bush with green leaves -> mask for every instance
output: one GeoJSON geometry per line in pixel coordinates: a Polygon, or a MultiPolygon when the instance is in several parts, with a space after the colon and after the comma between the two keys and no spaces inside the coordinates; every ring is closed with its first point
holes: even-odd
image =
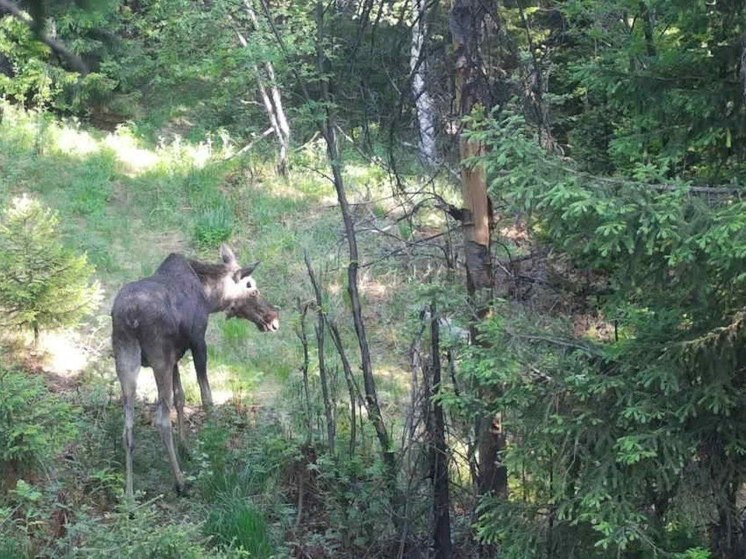
{"type": "Polygon", "coordinates": [[[86,257],[64,246],[57,229],[59,220],[55,212],[42,206],[39,202],[27,197],[20,197],[13,200],[0,217],[0,322],[3,326],[32,330],[37,340],[40,330],[73,326],[97,305],[99,296],[98,284],[92,282],[93,269],[86,257]]]}
{"type": "Polygon", "coordinates": [[[0,63],[7,68],[0,67],[0,95],[21,104],[44,105],[53,100],[61,91],[65,84],[70,83],[75,78],[60,68],[49,65],[50,49],[36,40],[30,28],[25,23],[8,16],[0,19],[0,63]]]}
{"type": "Polygon", "coordinates": [[[164,522],[157,507],[153,502],[142,505],[133,513],[124,511],[110,514],[104,524],[100,519],[81,517],[75,525],[71,526],[69,537],[83,544],[76,543],[68,557],[93,559],[107,559],[113,556],[121,558],[144,559],[203,559],[216,556],[207,552],[203,546],[204,538],[200,538],[196,525],[185,521],[164,522]]]}
{"type": "Polygon", "coordinates": [[[0,370],[0,452],[0,472],[11,470],[15,473],[42,464],[51,462],[67,443],[73,439],[77,433],[76,416],[73,407],[58,395],[48,390],[42,378],[26,373],[0,370]]]}

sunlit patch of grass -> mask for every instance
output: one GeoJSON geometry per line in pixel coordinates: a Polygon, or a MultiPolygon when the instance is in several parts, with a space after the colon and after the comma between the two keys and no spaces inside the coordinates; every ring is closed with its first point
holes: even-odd
{"type": "Polygon", "coordinates": [[[115,154],[120,166],[119,171],[128,175],[137,175],[154,167],[159,161],[159,154],[153,151],[139,146],[137,140],[133,137],[124,133],[119,133],[115,134],[109,134],[103,144],[115,154]]]}
{"type": "Polygon", "coordinates": [[[85,157],[99,152],[101,148],[100,140],[94,137],[90,132],[82,130],[74,126],[67,126],[56,129],[53,144],[55,151],[58,153],[70,156],[85,157]]]}

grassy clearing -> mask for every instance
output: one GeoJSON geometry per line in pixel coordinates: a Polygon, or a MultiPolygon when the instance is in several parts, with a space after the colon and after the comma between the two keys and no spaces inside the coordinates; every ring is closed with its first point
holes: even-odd
{"type": "MultiPolygon", "coordinates": [[[[113,134],[86,130],[74,122],[60,122],[5,106],[0,127],[0,205],[21,194],[31,195],[59,212],[66,242],[87,252],[106,295],[99,309],[80,329],[43,340],[50,355],[18,358],[23,352],[11,351],[2,360],[44,369],[53,398],[73,406],[80,435],[69,447],[69,460],[58,464],[34,506],[10,500],[11,511],[0,556],[99,557],[117,548],[121,556],[194,557],[284,556],[279,535],[292,527],[292,495],[281,495],[289,475],[283,468],[300,460],[300,451],[288,430],[302,420],[299,366],[303,356],[296,334],[299,323],[298,306],[312,299],[303,257],[308,253],[327,292],[326,312],[337,319],[352,356],[357,346],[349,321],[345,285],[346,248],[333,189],[324,176],[324,148],[314,141],[297,152],[291,181],[275,178],[271,166],[260,159],[234,160],[204,144],[178,141],[150,148],[125,126],[113,134]],[[118,386],[109,354],[109,305],[121,284],[151,273],[169,252],[178,251],[216,261],[218,244],[228,240],[244,262],[263,261],[255,274],[265,297],[281,308],[282,329],[276,334],[261,334],[251,324],[214,317],[208,331],[210,379],[223,414],[205,425],[201,412],[189,411],[190,438],[181,463],[197,487],[191,500],[178,499],[171,490],[172,480],[157,432],[150,425],[150,405],[137,406],[135,478],[143,508],[133,520],[118,512],[122,489],[121,415],[118,386]],[[75,510],[62,535],[28,533],[28,524],[15,514],[25,508],[41,516],[57,510],[75,510]],[[159,536],[147,531],[149,523],[167,526],[159,536]],[[141,543],[118,548],[128,538],[139,538],[141,543]],[[59,502],[58,488],[64,488],[65,502],[59,502]]],[[[393,418],[408,396],[405,334],[420,305],[404,293],[423,280],[408,266],[384,262],[361,269],[361,284],[384,413],[393,418]]],[[[379,232],[393,206],[388,178],[380,169],[355,159],[345,170],[358,221],[362,223],[361,248],[368,261],[385,257],[391,242],[379,232]]],[[[181,363],[188,405],[197,407],[199,391],[190,361],[181,363]]],[[[340,445],[347,435],[344,381],[336,368],[340,445]]],[[[311,351],[312,414],[320,418],[316,357],[311,351]]],[[[139,384],[141,397],[152,403],[156,391],[150,370],[143,370],[139,384]]],[[[375,437],[367,424],[362,432],[362,455],[376,455],[375,437]]],[[[54,532],[47,517],[37,523],[54,532]]],[[[335,358],[329,342],[328,357],[334,369],[335,358]]]]}

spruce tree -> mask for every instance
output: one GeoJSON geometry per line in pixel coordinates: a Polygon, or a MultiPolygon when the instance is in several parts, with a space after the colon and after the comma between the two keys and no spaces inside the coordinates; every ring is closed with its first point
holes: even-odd
{"type": "Polygon", "coordinates": [[[41,330],[60,328],[74,325],[96,306],[99,290],[98,285],[91,282],[93,267],[89,264],[85,254],[78,254],[64,246],[57,228],[59,221],[56,212],[42,206],[39,202],[24,196],[13,200],[0,217],[0,325],[33,331],[36,345],[41,330]]]}

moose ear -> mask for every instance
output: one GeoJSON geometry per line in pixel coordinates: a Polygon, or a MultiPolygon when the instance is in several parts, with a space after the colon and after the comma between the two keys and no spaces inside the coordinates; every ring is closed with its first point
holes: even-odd
{"type": "Polygon", "coordinates": [[[223,243],[220,248],[220,254],[222,259],[225,264],[231,264],[236,262],[236,257],[231,248],[227,244],[223,243]]]}
{"type": "Polygon", "coordinates": [[[241,268],[238,273],[239,280],[240,279],[242,279],[251,274],[256,268],[260,263],[260,261],[258,261],[247,267],[241,268]]]}

